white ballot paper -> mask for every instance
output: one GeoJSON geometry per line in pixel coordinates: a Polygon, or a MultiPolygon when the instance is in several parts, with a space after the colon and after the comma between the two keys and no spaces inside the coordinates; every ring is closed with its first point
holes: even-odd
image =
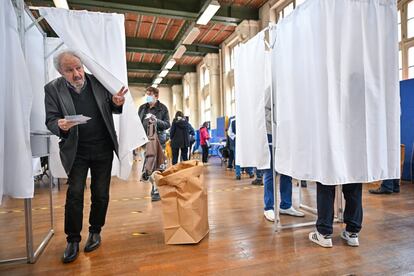
{"type": "Polygon", "coordinates": [[[86,124],[88,120],[92,119],[91,118],[81,114],[79,115],[71,115],[65,116],[65,119],[68,121],[72,123],[75,123],[76,125],[81,124],[86,124]]]}

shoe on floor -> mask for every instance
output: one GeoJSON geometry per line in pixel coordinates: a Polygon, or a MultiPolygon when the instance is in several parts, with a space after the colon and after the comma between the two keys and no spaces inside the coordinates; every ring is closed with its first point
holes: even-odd
{"type": "Polygon", "coordinates": [[[154,202],[159,201],[161,200],[160,195],[157,191],[156,193],[151,194],[151,201],[154,202]]]}
{"type": "Polygon", "coordinates": [[[344,229],[341,233],[341,238],[346,241],[348,245],[353,247],[357,247],[359,246],[358,233],[352,233],[345,230],[344,229]]]}
{"type": "Polygon", "coordinates": [[[385,190],[380,187],[376,189],[371,189],[370,188],[369,193],[374,194],[390,194],[393,192],[385,190]]]}
{"type": "Polygon", "coordinates": [[[268,210],[264,211],[264,216],[266,220],[273,222],[275,221],[275,215],[274,210],[268,210]]]}
{"type": "Polygon", "coordinates": [[[331,248],[332,246],[332,239],[330,235],[327,235],[325,236],[316,231],[309,233],[309,240],[325,248],[331,248]]]}
{"type": "Polygon", "coordinates": [[[79,251],[79,242],[68,242],[65,250],[63,255],[62,262],[65,263],[69,263],[74,261],[78,257],[79,251]]]}
{"type": "Polygon", "coordinates": [[[400,189],[394,189],[393,192],[396,193],[400,193],[400,189]]]}
{"type": "Polygon", "coordinates": [[[241,176],[239,174],[237,177],[236,175],[236,180],[241,180],[241,176]]]}
{"type": "Polygon", "coordinates": [[[249,174],[249,178],[254,178],[256,176],[253,174],[249,174]]]}
{"type": "Polygon", "coordinates": [[[293,216],[296,217],[303,217],[306,215],[302,212],[298,211],[291,206],[289,209],[280,209],[279,212],[280,214],[293,216]]]}
{"type": "Polygon", "coordinates": [[[261,179],[257,179],[257,178],[251,182],[252,185],[256,185],[261,186],[263,185],[263,183],[261,179]]]}
{"type": "Polygon", "coordinates": [[[99,233],[89,233],[89,235],[86,243],[84,249],[85,252],[89,252],[93,251],[99,247],[101,243],[101,237],[99,233]]]}

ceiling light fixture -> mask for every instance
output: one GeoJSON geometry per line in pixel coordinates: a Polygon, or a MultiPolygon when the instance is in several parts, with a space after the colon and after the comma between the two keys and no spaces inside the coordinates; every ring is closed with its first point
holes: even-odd
{"type": "Polygon", "coordinates": [[[173,59],[172,59],[168,61],[165,67],[165,69],[170,70],[175,65],[176,61],[173,59]]]}
{"type": "Polygon", "coordinates": [[[159,77],[163,77],[162,78],[166,76],[169,72],[169,70],[165,70],[161,71],[161,73],[159,75],[159,77]]]}
{"type": "Polygon", "coordinates": [[[53,0],[54,3],[57,8],[61,8],[70,10],[69,9],[69,8],[68,4],[66,0],[53,0]]]}
{"type": "Polygon", "coordinates": [[[183,45],[179,46],[178,48],[173,55],[173,57],[174,59],[178,59],[182,57],[186,50],[186,47],[183,45]]]}
{"type": "Polygon", "coordinates": [[[201,32],[199,28],[195,27],[191,29],[191,30],[187,35],[183,41],[182,44],[192,44],[196,38],[197,38],[200,33],[201,32]]]}
{"type": "Polygon", "coordinates": [[[157,84],[157,85],[161,83],[163,79],[162,77],[159,77],[155,79],[153,83],[153,84],[157,84]]]}
{"type": "Polygon", "coordinates": [[[212,0],[208,6],[202,14],[198,19],[196,23],[202,25],[206,25],[216,13],[220,8],[220,4],[216,0],[212,0]]]}

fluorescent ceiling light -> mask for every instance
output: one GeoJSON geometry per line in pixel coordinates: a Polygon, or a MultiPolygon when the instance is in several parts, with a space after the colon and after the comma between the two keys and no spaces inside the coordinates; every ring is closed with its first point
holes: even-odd
{"type": "Polygon", "coordinates": [[[54,3],[57,8],[61,8],[70,10],[69,9],[69,8],[68,4],[66,0],[53,0],[54,3]]]}
{"type": "Polygon", "coordinates": [[[165,67],[165,69],[166,69],[170,70],[175,64],[177,62],[173,59],[172,59],[168,61],[165,67]]]}
{"type": "Polygon", "coordinates": [[[162,78],[166,76],[169,72],[168,70],[164,70],[160,72],[162,73],[159,74],[159,77],[163,77],[162,78]]]}
{"type": "Polygon", "coordinates": [[[196,38],[197,38],[200,33],[200,29],[196,27],[194,27],[188,34],[185,39],[184,38],[183,44],[192,44],[196,38]]]}
{"type": "Polygon", "coordinates": [[[153,83],[153,84],[157,84],[157,85],[161,83],[163,79],[164,78],[159,77],[155,79],[153,83]]]}
{"type": "Polygon", "coordinates": [[[181,47],[180,45],[174,54],[173,57],[174,59],[178,59],[182,57],[186,50],[186,47],[183,45],[181,45],[181,47]]]}
{"type": "Polygon", "coordinates": [[[215,0],[212,0],[206,9],[203,13],[198,19],[196,23],[202,25],[206,25],[216,13],[220,8],[220,4],[215,0]]]}

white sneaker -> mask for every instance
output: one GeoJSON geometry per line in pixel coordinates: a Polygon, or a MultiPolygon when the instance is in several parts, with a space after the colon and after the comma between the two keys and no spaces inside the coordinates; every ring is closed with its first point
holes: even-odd
{"type": "Polygon", "coordinates": [[[325,248],[331,248],[332,246],[332,239],[330,235],[328,235],[324,236],[317,231],[315,231],[310,233],[309,234],[309,240],[325,248]]]}
{"type": "Polygon", "coordinates": [[[269,221],[274,222],[275,220],[275,215],[274,210],[268,210],[264,211],[264,217],[269,221]]]}
{"type": "Polygon", "coordinates": [[[359,246],[358,233],[352,233],[345,230],[344,229],[341,233],[341,238],[346,241],[348,245],[353,247],[357,247],[359,246]]]}
{"type": "Polygon", "coordinates": [[[291,206],[289,209],[280,209],[279,212],[281,214],[293,216],[298,217],[303,217],[306,215],[302,212],[298,211],[291,206]]]}

